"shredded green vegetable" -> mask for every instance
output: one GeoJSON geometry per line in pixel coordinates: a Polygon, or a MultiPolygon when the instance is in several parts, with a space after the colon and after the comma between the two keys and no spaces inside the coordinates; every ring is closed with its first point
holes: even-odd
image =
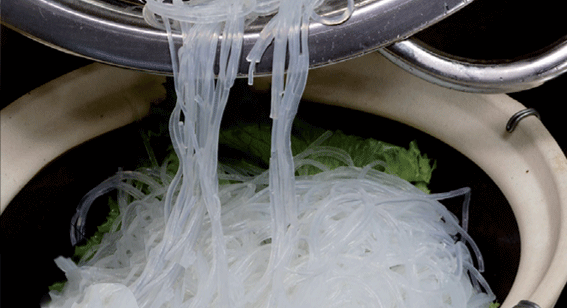
{"type": "Polygon", "coordinates": [[[490,304],[488,308],[498,308],[500,305],[500,303],[494,302],[490,304]]]}
{"type": "MultiPolygon", "coordinates": [[[[85,244],[75,246],[75,252],[74,250],[73,260],[76,262],[82,260],[92,247],[94,247],[100,244],[104,235],[105,234],[111,231],[111,229],[115,221],[118,217],[120,213],[119,209],[118,204],[115,199],[109,197],[109,203],[110,210],[108,214],[104,223],[97,227],[97,230],[93,236],[89,238],[85,244]]],[[[85,261],[91,258],[94,254],[90,254],[85,261]]]]}
{"type": "MultiPolygon", "coordinates": [[[[396,175],[428,193],[427,186],[430,182],[432,173],[437,164],[425,154],[421,154],[416,141],[411,142],[408,149],[371,138],[366,139],[356,136],[346,135],[340,131],[336,131],[320,145],[339,148],[347,152],[353,160],[355,166],[362,167],[377,160],[385,162],[387,169],[380,165],[375,166],[379,170],[396,175]]],[[[222,131],[219,138],[220,144],[232,148],[257,158],[265,165],[269,164],[270,152],[271,129],[269,125],[253,124],[242,127],[239,127],[222,131]]],[[[324,133],[324,129],[314,127],[301,121],[295,121],[294,126],[297,133],[291,136],[292,150],[294,155],[304,151],[311,144],[324,133]]],[[[314,158],[331,169],[338,167],[342,164],[340,160],[328,157],[314,158]]],[[[317,168],[310,166],[306,166],[299,169],[299,174],[309,175],[319,172],[317,168]]]]}

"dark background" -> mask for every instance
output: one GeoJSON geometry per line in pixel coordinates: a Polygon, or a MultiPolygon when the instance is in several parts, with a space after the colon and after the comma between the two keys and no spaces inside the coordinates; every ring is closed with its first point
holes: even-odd
{"type": "MultiPolygon", "coordinates": [[[[130,170],[137,166],[132,157],[146,153],[139,139],[125,137],[139,134],[136,125],[119,130],[111,137],[105,136],[95,139],[85,147],[78,147],[50,165],[26,187],[28,194],[17,196],[13,203],[18,204],[5,212],[0,219],[2,303],[7,305],[7,301],[25,289],[28,294],[17,297],[20,307],[35,307],[47,290],[47,285],[64,278],[54,267],[52,259],[60,254],[69,255],[72,251],[68,244],[68,220],[73,213],[72,208],[88,190],[116,171],[116,165],[130,170]],[[85,156],[100,148],[116,149],[111,156],[99,155],[96,170],[85,169],[85,156]],[[87,172],[93,172],[91,176],[83,177],[87,172]],[[24,212],[13,211],[17,207],[24,212]],[[64,197],[68,202],[59,202],[64,197]]],[[[532,2],[497,0],[477,0],[459,13],[417,35],[438,49],[460,56],[478,59],[512,59],[544,47],[567,34],[562,8],[539,7],[532,2]]],[[[409,140],[418,137],[423,152],[430,153],[440,162],[450,160],[463,166],[476,179],[472,181],[458,180],[451,184],[434,182],[431,189],[445,190],[467,185],[482,193],[472,197],[494,209],[494,212],[471,212],[471,222],[482,220],[488,225],[495,224],[507,225],[503,229],[490,231],[494,241],[517,243],[494,251],[501,243],[483,243],[487,248],[481,250],[500,259],[497,269],[487,269],[488,279],[501,279],[502,290],[494,290],[498,294],[505,295],[514,277],[500,278],[501,272],[514,273],[516,264],[502,262],[519,249],[518,239],[509,207],[497,205],[506,203],[500,192],[483,172],[465,159],[455,157],[459,154],[443,154],[451,152],[431,138],[408,129],[398,128],[409,140]],[[508,230],[507,234],[499,234],[508,230]]],[[[93,62],[41,45],[3,26],[1,32],[1,102],[2,107],[44,83],[75,69],[93,62]]],[[[567,138],[562,107],[567,101],[563,92],[567,84],[565,75],[532,90],[511,94],[515,98],[527,106],[537,108],[544,123],[566,153],[567,138]]],[[[376,129],[376,122],[371,116],[353,112],[347,112],[325,106],[304,104],[300,109],[300,116],[326,128],[334,128],[332,123],[343,122],[345,118],[355,119],[348,133],[359,134],[376,129]],[[324,119],[312,116],[322,109],[328,117],[324,119]]],[[[451,177],[452,168],[440,166],[433,178],[451,177]]],[[[567,307],[565,294],[556,307],[567,307]]],[[[384,126],[398,125],[384,120],[384,126]]],[[[235,95],[249,95],[235,91],[235,95]]],[[[481,234],[482,230],[472,231],[481,234]]]]}

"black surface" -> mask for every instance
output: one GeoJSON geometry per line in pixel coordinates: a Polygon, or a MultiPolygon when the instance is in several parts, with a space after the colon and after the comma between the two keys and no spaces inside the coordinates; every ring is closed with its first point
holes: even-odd
{"type": "MultiPolygon", "coordinates": [[[[29,194],[19,196],[0,218],[1,275],[1,301],[9,308],[8,301],[15,299],[19,301],[17,307],[36,307],[49,284],[62,278],[52,261],[58,254],[71,254],[68,237],[68,222],[79,199],[91,188],[116,171],[119,166],[130,169],[136,164],[132,158],[145,154],[140,139],[119,137],[124,135],[137,136],[138,127],[131,126],[114,133],[112,137],[104,136],[92,142],[85,148],[78,148],[59,161],[52,164],[42,172],[44,176],[35,178],[27,187],[29,194]],[[113,148],[112,155],[96,157],[101,165],[89,163],[90,169],[85,169],[85,155],[102,148],[113,148]],[[26,290],[26,296],[20,296],[22,290],[26,290]],[[89,174],[87,178],[79,176],[84,173],[89,174]]],[[[440,145],[429,139],[419,143],[421,149],[439,161],[439,168],[434,175],[433,190],[444,190],[468,185],[473,187],[473,203],[482,205],[481,209],[473,207],[471,215],[471,226],[483,223],[487,226],[505,226],[497,229],[487,228],[471,232],[475,238],[485,237],[486,241],[481,248],[486,256],[493,255],[496,261],[487,263],[487,277],[495,287],[495,292],[501,297],[507,293],[516,265],[509,257],[515,255],[518,248],[513,222],[508,221],[511,215],[501,194],[482,171],[470,166],[457,155],[453,156],[440,145]],[[454,164],[462,165],[471,176],[466,178],[454,177],[454,164]],[[437,182],[438,178],[459,179],[443,183],[437,182]]],[[[506,23],[506,6],[501,4],[492,6],[487,1],[477,0],[473,5],[483,9],[489,9],[490,13],[473,12],[456,16],[466,21],[457,28],[450,20],[423,34],[422,38],[442,49],[446,48],[459,55],[481,58],[513,58],[526,50],[525,45],[541,46],[566,30],[549,23],[537,23],[535,14],[530,16],[529,27],[524,24],[509,27],[499,33],[491,30],[497,24],[506,23]],[[549,32],[549,37],[536,42],[530,39],[523,39],[521,33],[526,28],[532,29],[538,38],[549,32]],[[515,38],[502,41],[497,38],[511,34],[515,38]]],[[[1,107],[40,85],[69,71],[89,63],[90,61],[67,55],[34,42],[2,26],[1,64],[2,86],[1,107]]],[[[567,147],[567,138],[561,106],[567,102],[562,90],[567,86],[567,75],[532,90],[511,95],[528,106],[537,108],[542,117],[542,121],[565,151],[567,147]]],[[[355,114],[356,121],[351,130],[341,127],[351,133],[368,134],[383,139],[389,138],[391,129],[387,128],[380,129],[367,115],[355,114]]],[[[317,124],[331,126],[344,120],[345,112],[334,113],[331,109],[326,109],[325,118],[313,115],[309,109],[323,110],[320,106],[304,104],[300,108],[300,113],[317,124]]],[[[394,143],[405,144],[416,137],[412,131],[405,137],[396,136],[394,143]]],[[[565,291],[557,307],[567,307],[567,296],[565,291]]],[[[396,125],[384,120],[383,125],[396,125]]]]}

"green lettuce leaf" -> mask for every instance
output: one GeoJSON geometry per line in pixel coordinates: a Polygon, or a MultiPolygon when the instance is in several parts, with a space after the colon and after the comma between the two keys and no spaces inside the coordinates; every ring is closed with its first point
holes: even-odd
{"type": "Polygon", "coordinates": [[[112,227],[114,223],[119,216],[120,212],[118,204],[116,200],[110,197],[108,202],[110,210],[108,214],[104,223],[97,227],[97,230],[94,235],[87,240],[87,242],[82,245],[75,246],[75,250],[72,259],[76,262],[85,259],[85,262],[92,257],[96,251],[96,247],[100,244],[104,235],[112,230],[112,227]],[[91,250],[91,248],[95,248],[95,250],[91,250]]]}
{"type": "MultiPolygon", "coordinates": [[[[375,161],[382,161],[386,164],[387,169],[380,165],[375,166],[378,170],[397,175],[403,179],[412,183],[422,190],[429,192],[427,186],[430,182],[433,171],[437,164],[425,154],[421,154],[416,141],[412,141],[407,149],[399,146],[370,138],[365,139],[357,136],[347,135],[340,131],[336,131],[320,145],[335,147],[346,151],[353,160],[355,166],[363,167],[375,161]]],[[[256,157],[265,164],[269,164],[271,137],[271,129],[270,125],[253,124],[222,131],[219,138],[219,144],[256,157]]],[[[311,126],[301,121],[296,121],[294,125],[294,133],[291,137],[292,153],[296,155],[307,149],[315,140],[325,133],[325,130],[311,126]]],[[[332,169],[344,165],[340,160],[330,157],[315,157],[314,159],[332,169]]],[[[299,169],[299,174],[310,175],[321,171],[314,167],[306,166],[299,169]]]]}

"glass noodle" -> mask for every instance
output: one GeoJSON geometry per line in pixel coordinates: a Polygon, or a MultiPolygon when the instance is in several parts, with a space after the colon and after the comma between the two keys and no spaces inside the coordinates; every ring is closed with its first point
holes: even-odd
{"type": "Polygon", "coordinates": [[[168,162],[155,170],[121,172],[93,189],[83,200],[74,218],[73,241],[79,241],[90,205],[95,198],[113,189],[118,189],[120,217],[100,245],[77,265],[62,257],[55,261],[66,273],[69,282],[61,294],[53,293],[52,306],[65,307],[422,307],[486,307],[495,297],[475,266],[484,268],[480,252],[457,219],[437,200],[464,195],[468,206],[468,189],[429,196],[401,178],[375,170],[376,162],[364,168],[355,167],[349,155],[336,148],[320,146],[322,138],[294,158],[291,149],[291,128],[308,75],[309,59],[307,39],[310,19],[329,25],[346,21],[354,9],[354,1],[348,0],[345,11],[338,17],[318,16],[314,11],[322,0],[240,0],[180,1],[148,0],[143,13],[149,23],[166,29],[169,39],[178,101],[170,117],[169,128],[174,150],[179,158],[179,169],[173,177],[166,173],[168,162]],[[269,170],[243,170],[218,165],[218,143],[221,117],[237,73],[246,21],[256,16],[274,14],[246,59],[250,62],[249,82],[253,82],[254,68],[270,43],[274,46],[271,96],[273,121],[269,170]],[[334,157],[342,161],[344,166],[331,170],[314,159],[320,156],[334,157]],[[322,173],[295,177],[296,169],[306,165],[317,167],[322,173]],[[183,44],[178,50],[174,46],[174,31],[180,32],[183,44]],[[231,179],[231,184],[219,185],[219,179],[231,179]],[[215,77],[215,63],[217,56],[219,72],[215,77]],[[475,258],[470,254],[467,245],[473,248],[475,258]]]}

